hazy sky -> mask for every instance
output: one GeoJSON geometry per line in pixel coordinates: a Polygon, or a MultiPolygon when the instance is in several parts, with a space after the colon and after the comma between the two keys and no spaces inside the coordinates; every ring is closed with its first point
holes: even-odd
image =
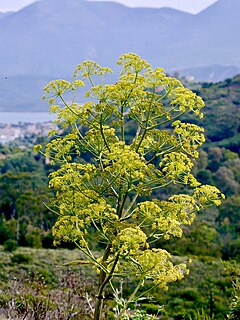
{"type": "MultiPolygon", "coordinates": [[[[115,2],[119,2],[125,5],[132,7],[164,7],[170,7],[185,11],[191,12],[192,13],[196,13],[204,9],[218,0],[114,0],[115,2]]],[[[34,0],[0,0],[0,12],[12,11],[16,11],[36,1],[34,0]]],[[[96,1],[103,1],[101,0],[93,0],[96,1]]],[[[112,0],[104,0],[107,1],[114,1],[112,0]]],[[[43,1],[49,1],[45,0],[43,1]]],[[[38,0],[41,1],[43,0],[38,0]]]]}

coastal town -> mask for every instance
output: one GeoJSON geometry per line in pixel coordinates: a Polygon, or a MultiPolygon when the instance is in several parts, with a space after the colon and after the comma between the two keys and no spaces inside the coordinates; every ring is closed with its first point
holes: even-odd
{"type": "Polygon", "coordinates": [[[38,136],[47,136],[49,131],[55,128],[57,127],[55,126],[53,122],[49,121],[48,122],[30,123],[20,122],[17,124],[0,124],[0,144],[8,144],[16,140],[21,139],[27,139],[32,138],[38,136]]]}

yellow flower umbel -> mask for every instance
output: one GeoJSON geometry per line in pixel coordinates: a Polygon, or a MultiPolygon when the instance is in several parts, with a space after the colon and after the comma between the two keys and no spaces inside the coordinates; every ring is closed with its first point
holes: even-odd
{"type": "Polygon", "coordinates": [[[51,131],[52,139],[47,145],[45,152],[41,150],[41,145],[36,146],[35,150],[45,154],[59,169],[51,173],[49,187],[56,189],[55,198],[50,200],[50,205],[59,217],[52,231],[57,241],[71,241],[75,243],[98,272],[99,282],[94,319],[100,319],[105,289],[107,285],[116,293],[112,280],[116,276],[133,278],[138,281],[119,318],[132,300],[137,301],[138,289],[144,285],[145,281],[152,281],[153,285],[163,289],[171,282],[180,279],[188,272],[185,264],[173,265],[170,254],[165,250],[152,248],[152,244],[160,238],[182,237],[182,226],[191,224],[198,210],[210,205],[219,205],[223,195],[214,187],[201,185],[192,175],[193,159],[198,157],[198,149],[204,142],[203,129],[197,125],[179,121],[182,115],[189,112],[196,116],[202,117],[203,100],[181,84],[177,79],[167,76],[161,68],[153,69],[149,63],[133,53],[128,53],[121,56],[117,63],[122,69],[118,80],[113,84],[103,84],[100,80],[112,71],[108,68],[103,68],[93,61],[86,61],[78,65],[74,73],[75,80],[71,82],[60,80],[51,81],[45,88],[45,99],[48,98],[51,112],[55,113],[57,118],[55,122],[68,133],[54,137],[56,131],[51,131]],[[161,192],[155,200],[152,195],[170,184],[181,184],[188,188],[187,194],[172,195],[167,199],[161,199],[161,192]],[[95,233],[95,241],[100,241],[105,248],[101,258],[92,252],[91,233],[93,229],[95,233]],[[88,89],[84,95],[89,101],[81,104],[77,102],[77,91],[85,86],[86,81],[88,89]],[[129,137],[127,127],[130,122],[135,130],[133,136],[129,137]],[[86,153],[90,163],[84,163],[80,157],[82,153],[86,153]],[[149,196],[144,202],[142,196],[149,196]]]}

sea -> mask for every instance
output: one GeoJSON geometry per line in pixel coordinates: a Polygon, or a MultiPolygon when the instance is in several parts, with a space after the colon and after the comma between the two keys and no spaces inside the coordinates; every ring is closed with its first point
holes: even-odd
{"type": "Polygon", "coordinates": [[[0,112],[0,123],[3,124],[10,124],[29,123],[40,123],[52,121],[56,118],[56,115],[48,113],[49,112],[0,112]]]}

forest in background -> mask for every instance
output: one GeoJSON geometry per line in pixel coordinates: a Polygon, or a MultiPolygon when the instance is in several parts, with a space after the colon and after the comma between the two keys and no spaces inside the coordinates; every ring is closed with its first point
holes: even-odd
{"type": "MultiPolygon", "coordinates": [[[[239,209],[240,199],[239,195],[240,183],[240,132],[239,127],[240,113],[239,109],[240,99],[240,75],[218,83],[190,84],[192,90],[202,97],[206,105],[204,111],[205,117],[201,120],[185,119],[204,127],[206,140],[194,167],[194,174],[201,183],[215,185],[226,195],[226,199],[220,207],[212,209],[199,213],[193,225],[185,228],[184,236],[180,239],[174,239],[167,242],[161,241],[160,245],[174,255],[176,259],[185,259],[190,256],[194,262],[190,265],[190,275],[180,282],[170,285],[169,293],[154,292],[154,301],[146,301],[145,306],[147,311],[154,312],[157,305],[166,305],[166,318],[181,319],[193,308],[201,310],[203,308],[210,316],[214,314],[216,319],[224,319],[228,306],[228,300],[232,293],[231,279],[227,277],[220,259],[225,260],[240,262],[240,247],[239,228],[240,214],[239,209]]],[[[18,269],[28,271],[34,269],[33,265],[36,249],[54,249],[51,229],[56,219],[55,215],[49,211],[46,205],[53,192],[48,187],[48,174],[56,169],[42,156],[33,152],[33,145],[40,143],[44,145],[48,142],[46,138],[33,136],[25,140],[16,141],[6,146],[0,146],[0,190],[1,194],[0,203],[0,243],[6,255],[10,252],[8,257],[1,261],[2,270],[0,276],[0,281],[6,284],[8,280],[9,267],[13,273],[17,263],[18,269]],[[20,248],[15,251],[16,247],[32,247],[22,253],[20,248]]],[[[57,278],[49,280],[53,267],[50,262],[54,254],[47,254],[45,263],[38,268],[39,273],[49,282],[49,286],[57,283],[57,278]]],[[[166,198],[169,194],[181,192],[181,187],[175,185],[165,189],[161,196],[166,198]]],[[[136,129],[129,120],[128,125],[128,135],[130,139],[136,129]]],[[[84,157],[80,161],[87,162],[92,160],[84,157]]],[[[66,244],[67,249],[75,249],[72,245],[66,244]]],[[[101,251],[101,246],[96,245],[94,249],[101,251]]],[[[0,304],[4,305],[4,297],[0,298],[0,304]]],[[[94,241],[94,229],[92,235],[94,241]]]]}

